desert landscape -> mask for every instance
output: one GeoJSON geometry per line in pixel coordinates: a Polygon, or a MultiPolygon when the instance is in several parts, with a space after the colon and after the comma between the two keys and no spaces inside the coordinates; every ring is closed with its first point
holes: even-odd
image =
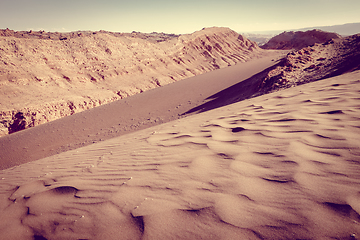
{"type": "Polygon", "coordinates": [[[59,33],[40,31],[15,31],[4,29],[0,31],[0,106],[1,118],[0,157],[0,239],[258,239],[360,239],[360,34],[343,37],[336,33],[313,30],[281,33],[261,46],[229,28],[211,27],[189,34],[92,32],[86,31],[59,33]]]}
{"type": "Polygon", "coordinates": [[[20,117],[15,115],[21,112],[25,123],[25,128],[31,127],[79,112],[88,109],[177,81],[255,58],[261,50],[255,43],[229,29],[223,28],[209,28],[190,34],[181,35],[161,34],[157,33],[147,34],[135,32],[127,34],[102,31],[96,32],[48,33],[42,31],[38,32],[17,32],[7,29],[0,31],[0,47],[1,55],[0,68],[1,100],[0,111],[1,136],[12,132],[11,125],[20,117]]]}

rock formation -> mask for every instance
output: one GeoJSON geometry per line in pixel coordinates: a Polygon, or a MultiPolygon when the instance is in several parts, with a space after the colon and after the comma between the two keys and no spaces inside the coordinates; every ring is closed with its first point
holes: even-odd
{"type": "Polygon", "coordinates": [[[260,47],[266,49],[281,49],[286,50],[294,49],[298,50],[305,47],[313,45],[316,43],[323,43],[333,39],[341,38],[341,36],[335,33],[326,32],[319,30],[313,30],[304,32],[300,31],[294,32],[292,31],[288,32],[284,32],[272,38],[265,44],[260,47]]]}
{"type": "Polygon", "coordinates": [[[157,87],[186,78],[245,61],[258,55],[262,50],[253,42],[227,28],[207,28],[192,34],[181,35],[158,33],[145,34],[136,32],[128,33],[114,33],[103,31],[94,32],[50,33],[42,31],[17,32],[7,29],[0,31],[0,94],[1,98],[0,107],[0,136],[8,133],[16,118],[17,113],[22,112],[26,123],[26,128],[57,119],[78,112],[157,87]]]}

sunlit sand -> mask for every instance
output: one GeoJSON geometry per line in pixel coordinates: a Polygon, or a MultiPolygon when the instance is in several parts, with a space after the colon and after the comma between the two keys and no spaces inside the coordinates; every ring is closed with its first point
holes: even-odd
{"type": "Polygon", "coordinates": [[[0,174],[0,225],[1,239],[357,239],[360,235],[359,217],[360,209],[359,179],[360,167],[360,70],[339,76],[272,93],[138,131],[125,135],[4,170],[0,174]]]}

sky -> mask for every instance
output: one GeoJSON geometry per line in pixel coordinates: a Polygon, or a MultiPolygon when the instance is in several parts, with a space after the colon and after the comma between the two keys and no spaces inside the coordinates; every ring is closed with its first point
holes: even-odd
{"type": "Polygon", "coordinates": [[[105,0],[0,0],[0,29],[8,28],[16,31],[27,30],[42,30],[54,32],[67,32],[81,30],[87,30],[94,31],[103,30],[115,32],[130,32],[134,31],[145,32],[160,32],[181,34],[194,32],[205,27],[228,27],[238,32],[247,32],[294,29],[316,26],[325,26],[349,23],[360,22],[360,0],[221,0],[105,0]]]}

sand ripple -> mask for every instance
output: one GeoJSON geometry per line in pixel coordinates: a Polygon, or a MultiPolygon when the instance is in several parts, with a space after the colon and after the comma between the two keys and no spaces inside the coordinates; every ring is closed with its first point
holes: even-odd
{"type": "Polygon", "coordinates": [[[293,88],[252,99],[99,143],[5,170],[0,173],[0,239],[357,239],[360,235],[360,97],[360,72],[350,74],[293,88]]]}

